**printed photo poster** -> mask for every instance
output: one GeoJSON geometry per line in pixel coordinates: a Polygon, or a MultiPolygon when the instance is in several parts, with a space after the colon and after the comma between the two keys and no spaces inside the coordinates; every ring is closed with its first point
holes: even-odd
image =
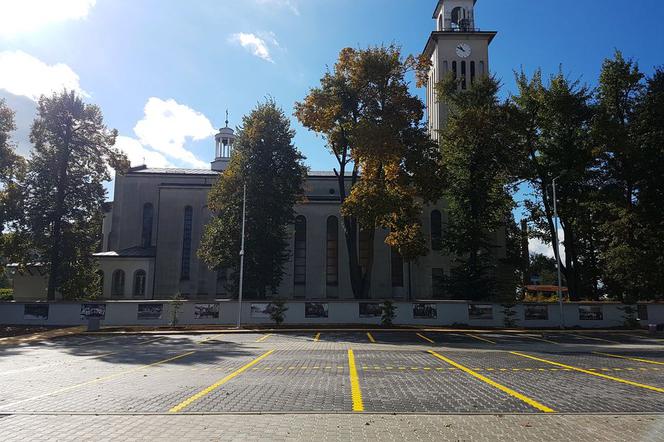
{"type": "Polygon", "coordinates": [[[49,315],[49,304],[25,304],[24,307],[24,319],[29,320],[47,320],[49,315]]]}
{"type": "Polygon", "coordinates": [[[382,317],[382,307],[380,303],[359,303],[359,318],[367,318],[382,317]]]}
{"type": "Polygon", "coordinates": [[[328,303],[312,302],[305,302],[305,318],[328,318],[329,311],[329,307],[328,303]]]}
{"type": "Polygon", "coordinates": [[[524,316],[525,320],[548,320],[548,305],[524,305],[524,316]]]}
{"type": "Polygon", "coordinates": [[[414,303],[413,306],[413,318],[418,319],[437,319],[437,304],[429,303],[414,303]]]}
{"type": "Polygon", "coordinates": [[[137,317],[138,320],[154,320],[161,319],[163,311],[163,304],[138,304],[137,317]]]}
{"type": "Polygon", "coordinates": [[[80,314],[80,318],[84,320],[87,319],[98,319],[102,320],[105,319],[106,309],[106,304],[98,303],[85,303],[81,305],[80,314]]]}
{"type": "Polygon", "coordinates": [[[250,315],[252,318],[263,319],[270,319],[270,310],[271,306],[270,303],[251,303],[250,308],[250,315]]]}
{"type": "Polygon", "coordinates": [[[468,307],[469,315],[469,319],[485,320],[489,320],[493,319],[493,306],[490,304],[469,304],[468,307]]]}
{"type": "Polygon", "coordinates": [[[218,303],[211,303],[207,304],[195,304],[194,309],[194,315],[195,319],[219,319],[220,307],[218,303]]]}

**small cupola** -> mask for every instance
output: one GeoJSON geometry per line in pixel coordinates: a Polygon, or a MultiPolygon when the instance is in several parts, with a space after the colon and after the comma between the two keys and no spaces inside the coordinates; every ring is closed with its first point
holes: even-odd
{"type": "Polygon", "coordinates": [[[226,116],[225,127],[219,129],[219,131],[215,136],[215,158],[211,165],[211,169],[217,171],[222,171],[226,169],[229,163],[235,139],[234,131],[228,126],[228,111],[226,111],[226,116]]]}

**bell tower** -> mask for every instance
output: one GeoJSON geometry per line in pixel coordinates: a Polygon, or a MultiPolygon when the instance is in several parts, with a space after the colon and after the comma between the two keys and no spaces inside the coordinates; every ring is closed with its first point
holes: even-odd
{"type": "Polygon", "coordinates": [[[476,26],[474,6],[478,0],[438,0],[433,16],[436,21],[435,29],[431,34],[423,51],[423,55],[432,62],[426,86],[426,104],[429,133],[434,140],[438,140],[438,132],[445,124],[448,113],[447,107],[438,101],[436,94],[436,86],[446,75],[453,75],[457,82],[459,89],[464,90],[469,89],[477,78],[489,74],[489,45],[498,33],[493,31],[483,31],[476,26]]]}
{"type": "Polygon", "coordinates": [[[215,159],[211,164],[211,169],[215,171],[224,171],[228,166],[230,159],[235,138],[234,131],[228,125],[228,111],[226,111],[226,116],[225,127],[219,129],[219,131],[215,136],[215,159]]]}

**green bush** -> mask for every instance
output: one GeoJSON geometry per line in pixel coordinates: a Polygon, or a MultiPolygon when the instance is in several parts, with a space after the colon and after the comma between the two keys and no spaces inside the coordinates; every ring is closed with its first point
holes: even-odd
{"type": "Polygon", "coordinates": [[[392,301],[386,300],[381,306],[382,313],[381,322],[383,326],[391,326],[396,315],[396,307],[392,301]]]}
{"type": "Polygon", "coordinates": [[[285,304],[285,300],[277,299],[279,300],[274,300],[270,303],[269,310],[270,318],[275,322],[277,326],[281,325],[285,318],[285,313],[288,309],[285,304]]]}
{"type": "Polygon", "coordinates": [[[0,301],[12,301],[13,299],[13,289],[9,288],[3,288],[1,289],[0,290],[0,301]]]}

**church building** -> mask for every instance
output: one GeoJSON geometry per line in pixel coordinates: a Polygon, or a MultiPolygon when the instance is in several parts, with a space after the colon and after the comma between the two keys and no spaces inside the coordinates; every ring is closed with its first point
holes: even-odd
{"type": "MultiPolygon", "coordinates": [[[[204,228],[213,215],[207,208],[208,192],[227,166],[233,152],[234,132],[227,122],[215,136],[215,155],[210,169],[156,168],[141,166],[131,168],[127,174],[116,176],[113,202],[107,204],[103,225],[103,250],[96,254],[103,277],[103,297],[109,299],[169,299],[178,293],[191,299],[214,299],[232,297],[226,292],[227,271],[213,271],[197,255],[204,228]]],[[[336,177],[332,171],[310,171],[305,184],[305,201],[294,208],[297,215],[292,231],[290,256],[277,297],[288,299],[353,299],[348,268],[348,259],[341,219],[336,177]]],[[[424,53],[432,61],[426,93],[426,113],[431,136],[436,140],[447,115],[446,107],[435,99],[435,84],[451,71],[458,79],[461,90],[470,87],[475,79],[489,72],[488,46],[497,33],[482,31],[475,27],[474,0],[439,0],[434,10],[435,28],[425,45],[424,53]]],[[[359,237],[360,260],[373,247],[374,257],[370,295],[371,299],[442,299],[446,298],[441,282],[442,276],[450,272],[451,258],[442,250],[441,241],[446,221],[446,206],[444,200],[423,209],[422,222],[430,253],[410,264],[406,263],[384,243],[387,231],[376,231],[374,245],[359,237]]],[[[495,259],[505,256],[505,235],[502,231],[495,234],[495,259]]]]}

